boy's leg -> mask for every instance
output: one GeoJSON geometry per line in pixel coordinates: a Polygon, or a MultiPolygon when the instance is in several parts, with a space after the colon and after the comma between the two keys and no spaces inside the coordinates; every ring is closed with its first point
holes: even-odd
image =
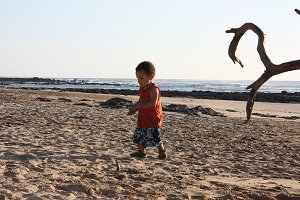
{"type": "Polygon", "coordinates": [[[146,158],[145,147],[145,146],[141,144],[137,144],[138,151],[134,152],[130,154],[131,157],[146,158]]]}
{"type": "Polygon", "coordinates": [[[157,146],[159,155],[159,157],[157,158],[162,159],[166,159],[167,158],[167,154],[165,149],[163,143],[162,143],[157,146]]]}
{"type": "Polygon", "coordinates": [[[131,153],[130,156],[135,157],[145,158],[146,157],[145,150],[145,146],[142,144],[140,143],[143,143],[144,134],[143,129],[137,128],[136,127],[133,138],[133,142],[137,145],[138,151],[131,153]]]}
{"type": "Polygon", "coordinates": [[[164,145],[162,143],[157,146],[159,152],[166,150],[164,149],[164,145]]]}
{"type": "Polygon", "coordinates": [[[144,145],[140,144],[137,144],[137,146],[138,150],[142,153],[145,153],[145,149],[144,145]]]}

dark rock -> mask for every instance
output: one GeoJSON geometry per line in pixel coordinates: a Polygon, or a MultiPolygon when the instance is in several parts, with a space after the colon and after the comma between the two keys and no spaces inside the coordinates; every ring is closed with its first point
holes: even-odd
{"type": "Polygon", "coordinates": [[[220,116],[224,117],[225,115],[221,113],[217,112],[210,108],[203,108],[202,106],[198,106],[190,108],[186,105],[174,104],[171,104],[167,105],[163,105],[163,111],[175,112],[186,113],[184,114],[194,115],[198,115],[198,111],[199,112],[206,115],[216,116],[220,116]]]}
{"type": "Polygon", "coordinates": [[[71,99],[63,98],[58,98],[59,101],[64,102],[72,102],[72,100],[71,99]]]}
{"type": "Polygon", "coordinates": [[[290,120],[295,120],[300,119],[300,117],[298,116],[284,116],[279,118],[282,118],[290,120]]]}
{"type": "Polygon", "coordinates": [[[133,105],[132,101],[131,101],[121,98],[115,97],[117,98],[112,98],[108,100],[105,102],[101,102],[100,105],[101,107],[110,108],[127,108],[133,105]]]}
{"type": "Polygon", "coordinates": [[[48,84],[61,84],[66,82],[67,81],[51,79],[47,78],[41,78],[37,77],[27,78],[12,78],[6,77],[8,78],[2,77],[0,79],[0,85],[18,84],[31,83],[48,84]]]}
{"type": "Polygon", "coordinates": [[[223,114],[219,112],[217,112],[210,108],[203,108],[201,111],[202,115],[203,114],[214,116],[220,116],[224,117],[224,114],[223,114]]]}
{"type": "Polygon", "coordinates": [[[230,109],[226,109],[227,112],[238,112],[238,111],[230,109]]]}
{"type": "Polygon", "coordinates": [[[80,103],[76,103],[73,105],[83,106],[92,107],[92,105],[82,102],[80,103]]]}
{"type": "Polygon", "coordinates": [[[296,196],[292,196],[285,194],[281,193],[277,195],[276,198],[278,200],[299,200],[300,199],[300,195],[296,196]]]}
{"type": "MultiPolygon", "coordinates": [[[[74,92],[93,93],[106,94],[113,94],[130,95],[137,95],[140,93],[136,90],[132,90],[126,89],[121,90],[117,89],[94,89],[76,88],[67,88],[63,89],[59,89],[58,90],[63,91],[74,92]]],[[[57,89],[58,88],[52,88],[55,90],[57,90],[57,89]]]]}
{"type": "Polygon", "coordinates": [[[43,102],[51,102],[51,100],[47,98],[43,97],[37,97],[36,100],[43,102]]]}
{"type": "Polygon", "coordinates": [[[163,111],[175,112],[188,113],[189,113],[189,109],[188,106],[184,105],[176,104],[171,104],[167,105],[163,105],[163,111]]]}
{"type": "Polygon", "coordinates": [[[256,113],[252,113],[252,115],[263,117],[276,118],[281,118],[289,120],[296,120],[300,119],[300,117],[298,116],[280,116],[268,114],[256,113]]]}
{"type": "Polygon", "coordinates": [[[256,113],[252,113],[252,115],[254,115],[258,116],[263,117],[276,118],[278,116],[269,114],[256,113]]]}
{"type": "Polygon", "coordinates": [[[89,99],[82,99],[79,101],[92,101],[89,99]]]}
{"type": "MultiPolygon", "coordinates": [[[[185,91],[161,91],[161,95],[165,97],[182,97],[202,99],[215,99],[230,100],[247,101],[249,93],[247,92],[223,92],[201,91],[193,91],[189,92],[185,91]]],[[[286,93],[285,92],[279,93],[266,93],[258,92],[255,99],[256,102],[267,102],[290,103],[300,103],[300,92],[286,93]]],[[[110,94],[133,95],[138,95],[138,90],[132,90],[126,89],[122,90],[116,89],[87,89],[69,88],[66,89],[59,89],[62,91],[69,91],[80,92],[93,93],[110,94]]]]}

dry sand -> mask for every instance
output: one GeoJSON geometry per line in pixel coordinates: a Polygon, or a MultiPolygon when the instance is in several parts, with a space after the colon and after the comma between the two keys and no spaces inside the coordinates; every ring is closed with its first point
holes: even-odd
{"type": "MultiPolygon", "coordinates": [[[[0,88],[0,199],[146,199],[275,199],[300,199],[300,122],[278,118],[262,118],[253,116],[250,122],[245,125],[245,102],[180,98],[163,98],[164,103],[178,103],[192,106],[199,105],[213,108],[229,117],[213,117],[204,115],[194,116],[177,113],[165,112],[162,136],[168,151],[169,159],[162,161],[157,158],[156,148],[148,148],[148,158],[143,160],[132,158],[128,155],[136,149],[131,140],[136,121],[136,116],[126,116],[127,109],[113,109],[99,107],[100,103],[116,95],[73,93],[42,90],[21,90],[0,88]],[[37,101],[37,97],[49,98],[50,102],[37,101]]],[[[255,102],[254,112],[284,116],[300,116],[300,104],[276,104],[255,102]]],[[[134,100],[138,97],[118,95],[120,97],[134,100]]]]}

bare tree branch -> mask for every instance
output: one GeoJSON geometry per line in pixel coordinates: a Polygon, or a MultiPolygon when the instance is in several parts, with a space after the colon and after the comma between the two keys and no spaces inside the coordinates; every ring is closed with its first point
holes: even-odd
{"type": "Polygon", "coordinates": [[[233,61],[235,63],[236,60],[243,68],[243,65],[241,61],[235,56],[235,54],[239,41],[246,31],[250,29],[251,30],[258,35],[259,39],[257,47],[257,50],[260,56],[261,61],[262,61],[266,68],[274,67],[274,65],[270,60],[266,53],[264,46],[264,34],[262,30],[259,27],[252,23],[245,23],[245,24],[238,28],[233,28],[229,30],[226,31],[226,33],[234,33],[235,35],[232,40],[230,44],[228,52],[229,56],[233,61]]]}
{"type": "Polygon", "coordinates": [[[291,61],[277,65],[273,64],[267,55],[264,46],[264,33],[259,27],[252,23],[246,23],[238,28],[233,28],[225,32],[228,33],[233,33],[235,34],[229,46],[228,55],[232,59],[234,63],[237,62],[243,67],[242,62],[236,57],[235,53],[239,42],[241,38],[247,30],[251,30],[258,35],[258,41],[257,50],[261,60],[263,63],[266,69],[264,72],[257,80],[246,88],[251,90],[249,94],[246,108],[247,116],[247,121],[249,121],[251,116],[255,98],[258,90],[261,86],[273,76],[289,71],[296,70],[300,69],[300,60],[291,61]]]}

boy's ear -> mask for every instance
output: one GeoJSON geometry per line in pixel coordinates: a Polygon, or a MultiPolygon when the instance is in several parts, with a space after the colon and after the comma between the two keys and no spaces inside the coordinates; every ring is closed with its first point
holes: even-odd
{"type": "Polygon", "coordinates": [[[155,76],[152,74],[150,76],[150,80],[153,80],[155,76]]]}

